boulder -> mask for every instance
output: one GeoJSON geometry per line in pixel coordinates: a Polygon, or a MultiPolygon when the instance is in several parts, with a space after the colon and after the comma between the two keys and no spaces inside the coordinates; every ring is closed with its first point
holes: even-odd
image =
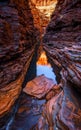
{"type": "Polygon", "coordinates": [[[36,97],[40,99],[44,97],[53,87],[55,85],[53,81],[51,80],[53,79],[49,79],[43,75],[39,76],[32,80],[28,82],[26,86],[23,90],[24,92],[28,94],[36,97]]]}

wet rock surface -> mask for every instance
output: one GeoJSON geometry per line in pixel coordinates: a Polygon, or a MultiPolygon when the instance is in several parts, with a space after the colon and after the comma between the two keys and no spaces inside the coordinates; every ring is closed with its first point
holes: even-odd
{"type": "MultiPolygon", "coordinates": [[[[32,129],[30,130],[36,129],[38,121],[41,119],[41,116],[46,106],[46,101],[52,99],[55,95],[59,95],[58,94],[61,90],[59,85],[54,85],[53,81],[47,78],[43,75],[41,76],[39,76],[28,82],[26,88],[24,88],[23,92],[22,92],[20,97],[18,109],[14,117],[10,126],[9,125],[9,130],[15,130],[13,129],[18,130],[22,129],[24,130],[28,130],[32,129]],[[48,90],[46,90],[47,88],[48,86],[48,90]],[[54,94],[54,95],[52,94],[53,92],[54,94]],[[40,81],[38,80],[41,79],[40,81]]],[[[51,121],[50,118],[49,120],[51,121]]],[[[47,114],[48,116],[48,113],[47,114]]]]}
{"type": "MultiPolygon", "coordinates": [[[[36,41],[36,37],[38,33],[34,33],[37,29],[35,31],[33,20],[33,15],[30,13],[32,12],[28,5],[28,1],[21,0],[21,2],[12,0],[4,3],[4,4],[0,3],[0,25],[1,23],[0,30],[0,87],[0,130],[58,130],[81,130],[81,61],[80,63],[81,55],[81,14],[81,4],[80,0],[59,0],[55,11],[52,15],[51,20],[47,28],[46,33],[44,37],[44,43],[43,45],[48,57],[49,57],[53,64],[57,66],[58,70],[61,75],[61,83],[56,85],[52,83],[53,87],[49,82],[44,81],[42,77],[43,82],[39,81],[37,85],[37,79],[34,85],[34,90],[29,84],[29,88],[24,88],[28,94],[32,95],[31,97],[23,92],[20,94],[23,82],[28,68],[34,52],[34,48],[36,41]],[[15,102],[20,95],[18,103],[15,102]],[[39,90],[38,88],[39,84],[42,84],[39,90]],[[43,98],[42,100],[38,100],[37,98],[43,98]]],[[[31,5],[31,9],[32,8],[33,5],[31,5]]],[[[44,5],[44,1],[42,5],[44,5]]]]}
{"type": "Polygon", "coordinates": [[[1,129],[1,125],[5,125],[5,122],[8,120],[4,120],[4,124],[1,116],[5,116],[5,119],[7,119],[8,119],[9,115],[8,113],[10,113],[12,108],[20,93],[22,88],[22,84],[24,80],[26,72],[27,72],[30,62],[34,53],[35,46],[37,42],[36,37],[37,34],[33,32],[36,32],[36,30],[33,23],[33,17],[31,13],[30,6],[29,8],[28,0],[27,1],[21,0],[19,3],[19,0],[13,1],[15,0],[11,0],[9,1],[2,1],[0,4],[0,127],[1,129]]]}
{"type": "Polygon", "coordinates": [[[41,117],[37,126],[37,129],[42,129],[46,130],[50,129],[59,130],[81,130],[81,107],[80,103],[81,97],[80,95],[81,91],[81,61],[80,63],[81,55],[81,38],[81,14],[80,16],[81,8],[81,4],[80,0],[72,0],[74,1],[66,0],[61,0],[63,1],[58,0],[58,3],[55,11],[52,15],[51,20],[47,28],[46,33],[44,37],[44,48],[47,53],[48,56],[51,60],[58,68],[59,72],[61,75],[62,80],[61,80],[63,91],[47,102],[47,104],[46,104],[43,116],[41,117]]]}
{"type": "Polygon", "coordinates": [[[21,130],[19,129],[26,130],[31,130],[29,129],[33,130],[33,129],[37,123],[41,115],[43,107],[43,105],[46,101],[43,99],[44,100],[39,100],[33,97],[31,97],[24,93],[22,93],[19,104],[19,107],[17,112],[14,118],[14,120],[12,124],[13,125],[11,125],[9,130],[21,130]]]}
{"type": "Polygon", "coordinates": [[[80,104],[81,96],[76,93],[71,87],[67,86],[67,88],[66,86],[63,93],[63,91],[61,92],[50,100],[49,100],[45,106],[43,111],[43,115],[39,120],[39,121],[37,125],[37,129],[39,130],[43,129],[44,130],[52,129],[52,130],[56,129],[54,130],[77,130],[75,129],[80,130],[81,128],[81,106],[80,104]]]}

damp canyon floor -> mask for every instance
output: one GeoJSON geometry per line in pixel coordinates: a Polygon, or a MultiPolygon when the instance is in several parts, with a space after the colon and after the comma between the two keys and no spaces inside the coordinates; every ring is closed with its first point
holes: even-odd
{"type": "MultiPolygon", "coordinates": [[[[40,100],[35,97],[25,94],[27,93],[22,92],[19,103],[19,106],[17,111],[15,115],[9,122],[7,126],[7,129],[5,130],[28,130],[33,129],[33,128],[36,124],[41,116],[44,104],[46,103],[46,99],[42,99],[40,100]]],[[[48,78],[53,80],[55,84],[57,84],[56,77],[53,71],[53,67],[52,69],[51,65],[41,65],[37,64],[36,67],[36,76],[44,75],[48,78]]]]}

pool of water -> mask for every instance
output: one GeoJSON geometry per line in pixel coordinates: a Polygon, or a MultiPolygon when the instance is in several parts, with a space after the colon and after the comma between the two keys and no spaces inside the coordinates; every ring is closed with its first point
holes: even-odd
{"type": "Polygon", "coordinates": [[[44,103],[45,105],[46,100],[42,99],[43,100],[39,100],[33,97],[26,95],[28,94],[22,93],[20,102],[19,103],[19,107],[17,113],[16,112],[15,117],[13,121],[12,120],[11,118],[10,123],[9,125],[8,123],[8,128],[5,130],[32,130],[30,129],[34,130],[33,128],[37,123],[40,117],[41,117],[43,106],[44,103]]]}
{"type": "Polygon", "coordinates": [[[36,75],[38,76],[43,74],[48,78],[52,79],[54,82],[55,83],[57,84],[55,72],[54,74],[53,69],[51,66],[45,65],[37,65],[37,71],[36,75]]]}

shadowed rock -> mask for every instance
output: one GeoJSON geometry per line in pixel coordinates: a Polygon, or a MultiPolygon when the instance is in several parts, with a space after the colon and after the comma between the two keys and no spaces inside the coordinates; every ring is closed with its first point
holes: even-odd
{"type": "Polygon", "coordinates": [[[31,97],[24,93],[22,93],[19,104],[19,107],[17,112],[14,118],[14,120],[9,130],[20,130],[20,129],[24,130],[28,130],[33,129],[34,125],[35,126],[39,119],[41,115],[43,107],[43,105],[45,102],[45,100],[39,100],[35,98],[31,97]]]}
{"type": "Polygon", "coordinates": [[[57,130],[77,130],[75,129],[80,130],[81,128],[81,103],[80,105],[81,96],[76,93],[73,89],[68,86],[66,87],[65,88],[63,93],[63,91],[61,92],[50,100],[49,100],[45,106],[44,110],[43,111],[42,117],[40,118],[37,126],[37,130],[50,130],[48,129],[57,130]]]}
{"type": "Polygon", "coordinates": [[[80,12],[81,14],[81,7],[80,9],[81,3],[79,0],[76,1],[76,3],[75,5],[75,1],[72,1],[68,0],[67,4],[64,4],[65,1],[63,0],[64,1],[59,1],[58,3],[54,14],[52,14],[51,22],[49,24],[47,28],[47,32],[45,36],[44,37],[44,48],[48,53],[48,55],[59,68],[64,68],[67,72],[68,73],[67,80],[68,80],[77,86],[77,88],[78,90],[81,86],[81,61],[80,63],[81,57],[81,42],[80,44],[81,38],[81,17],[80,12]]]}
{"type": "Polygon", "coordinates": [[[81,92],[81,14],[81,4],[80,0],[71,0],[73,1],[67,0],[61,0],[63,1],[58,0],[58,4],[57,4],[55,12],[52,15],[51,20],[47,28],[46,33],[43,40],[44,44],[44,48],[47,53],[48,56],[51,60],[53,64],[57,66],[59,71],[59,74],[61,74],[62,82],[63,92],[62,92],[54,97],[49,101],[47,103],[44,111],[43,116],[39,121],[38,125],[37,126],[38,129],[44,129],[49,130],[47,129],[62,130],[81,130],[81,106],[80,102],[81,98],[80,94],[81,92]],[[61,73],[60,71],[61,69],[61,73]]]}
{"type": "Polygon", "coordinates": [[[37,33],[36,35],[37,32],[34,26],[33,21],[33,17],[31,13],[31,10],[28,3],[28,0],[27,1],[21,0],[22,1],[16,0],[17,1],[11,0],[10,0],[8,4],[6,1],[6,4],[0,3],[0,127],[1,129],[1,125],[5,125],[5,122],[8,121],[9,115],[8,113],[10,112],[15,102],[18,98],[22,88],[22,84],[23,82],[27,71],[31,60],[34,53],[35,46],[37,42],[36,37],[37,33]],[[8,114],[8,116],[5,117],[4,123],[3,122],[1,117],[8,114]],[[34,33],[35,31],[36,33],[34,33]]]}

